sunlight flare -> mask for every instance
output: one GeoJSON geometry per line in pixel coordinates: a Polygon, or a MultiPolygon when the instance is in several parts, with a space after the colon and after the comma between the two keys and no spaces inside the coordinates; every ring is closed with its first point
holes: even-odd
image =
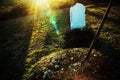
{"type": "Polygon", "coordinates": [[[60,35],[60,32],[58,28],[57,21],[57,17],[53,15],[50,17],[50,23],[52,24],[55,31],[58,36],[60,35]]]}
{"type": "Polygon", "coordinates": [[[36,0],[37,5],[38,4],[44,1],[45,0],[36,0]]]}
{"type": "Polygon", "coordinates": [[[38,24],[39,21],[41,17],[45,17],[49,18],[49,22],[47,23],[51,23],[54,29],[56,34],[59,35],[60,34],[57,23],[57,18],[55,14],[53,9],[51,8],[50,3],[49,5],[50,0],[32,0],[33,4],[32,2],[32,6],[34,10],[34,25],[38,24]]]}

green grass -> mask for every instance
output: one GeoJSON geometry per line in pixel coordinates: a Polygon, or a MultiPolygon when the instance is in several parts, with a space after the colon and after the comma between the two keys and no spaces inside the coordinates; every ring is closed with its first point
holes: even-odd
{"type": "MultiPolygon", "coordinates": [[[[16,80],[20,79],[27,80],[34,80],[34,79],[38,80],[42,80],[42,77],[45,71],[51,70],[55,72],[56,72],[56,76],[52,74],[50,74],[52,75],[47,77],[50,79],[62,79],[58,76],[62,76],[65,79],[72,79],[69,76],[76,74],[81,74],[78,72],[74,72],[71,70],[75,69],[80,70],[82,69],[77,69],[78,65],[76,66],[72,66],[72,65],[85,56],[83,53],[87,53],[88,49],[83,49],[79,48],[75,49],[69,49],[63,50],[61,47],[64,41],[62,38],[63,34],[67,31],[70,30],[69,23],[69,9],[67,8],[65,9],[57,10],[55,11],[57,19],[57,23],[59,30],[61,34],[60,36],[56,35],[55,31],[52,25],[49,21],[49,18],[45,16],[41,18],[41,15],[39,15],[37,20],[34,20],[34,16],[32,15],[15,19],[13,19],[5,21],[0,21],[1,28],[0,31],[0,49],[1,47],[0,53],[1,51],[0,62],[4,65],[0,66],[3,68],[1,72],[3,73],[2,76],[3,79],[7,79],[16,80]],[[54,67],[56,63],[53,62],[56,60],[61,63],[61,65],[58,69],[54,67]],[[64,67],[64,71],[60,70],[64,67]],[[70,69],[67,67],[71,66],[71,68],[70,69]],[[78,55],[82,55],[83,56],[78,56],[78,55]],[[67,74],[67,73],[71,73],[72,74],[67,74]],[[64,76],[69,75],[66,77],[64,76]]],[[[110,56],[106,53],[108,53],[112,56],[110,53],[115,53],[114,56],[119,55],[117,51],[120,51],[120,44],[119,42],[120,38],[119,33],[120,35],[120,29],[119,22],[120,14],[117,12],[120,11],[120,9],[119,8],[114,6],[111,10],[109,15],[105,23],[101,32],[100,37],[101,38],[103,42],[101,51],[95,50],[93,52],[93,57],[90,64],[95,62],[96,61],[94,65],[93,66],[92,73],[93,71],[99,68],[93,67],[99,64],[103,67],[104,59],[110,56]]],[[[106,8],[106,6],[88,6],[87,9],[86,14],[86,18],[87,26],[92,28],[95,32],[96,31],[102,18],[106,8]]],[[[95,73],[99,74],[99,70],[95,73]]]]}

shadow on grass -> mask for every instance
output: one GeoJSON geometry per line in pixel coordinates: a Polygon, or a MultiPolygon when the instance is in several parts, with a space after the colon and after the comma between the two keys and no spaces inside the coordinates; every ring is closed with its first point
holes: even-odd
{"type": "Polygon", "coordinates": [[[85,28],[82,30],[78,29],[74,29],[67,32],[65,34],[64,41],[65,39],[63,48],[74,48],[78,47],[76,48],[81,47],[89,47],[91,42],[93,39],[95,34],[93,30],[90,28],[85,28]]]}
{"type": "Polygon", "coordinates": [[[105,40],[101,39],[101,43],[100,41],[101,46],[98,50],[100,51],[105,58],[106,59],[99,58],[99,57],[95,59],[93,59],[91,63],[92,65],[91,69],[89,68],[86,69],[86,72],[91,71],[95,72],[93,71],[96,70],[96,72],[97,76],[95,76],[94,75],[96,74],[94,72],[93,75],[94,77],[98,78],[96,79],[99,80],[119,80],[120,76],[119,77],[120,71],[120,62],[119,61],[120,57],[120,53],[119,55],[120,51],[120,50],[113,49],[115,48],[111,46],[112,45],[108,43],[107,44],[105,40]],[[100,66],[96,69],[93,67],[98,67],[96,66],[100,66]],[[96,64],[98,65],[95,65],[96,64]]]}
{"type": "MultiPolygon", "coordinates": [[[[92,15],[90,16],[94,16],[98,18],[102,18],[103,16],[103,14],[97,13],[97,14],[88,10],[87,9],[87,14],[92,15]]],[[[115,24],[119,25],[120,23],[120,21],[117,19],[110,17],[109,18],[108,16],[107,21],[109,21],[115,24]]],[[[114,13],[114,15],[115,15],[115,14],[114,13]]]]}
{"type": "Polygon", "coordinates": [[[15,7],[9,11],[10,12],[4,12],[4,9],[3,10],[4,13],[2,13],[0,15],[0,21],[3,21],[17,18],[27,16],[29,13],[28,8],[24,5],[19,5],[15,7]]]}
{"type": "Polygon", "coordinates": [[[29,43],[31,38],[32,30],[32,26],[27,26],[29,25],[24,26],[25,22],[21,22],[21,20],[17,19],[19,20],[15,20],[8,22],[10,21],[6,22],[0,22],[1,27],[0,32],[0,69],[1,67],[0,76],[1,76],[0,79],[3,80],[21,80],[22,78],[22,76],[25,70],[24,67],[25,58],[27,54],[28,51],[27,50],[29,46],[29,43]]]}
{"type": "MultiPolygon", "coordinates": [[[[101,46],[102,47],[97,50],[101,51],[101,54],[102,52],[104,56],[107,57],[102,63],[103,64],[100,64],[99,70],[96,71],[98,71],[98,75],[102,76],[100,78],[100,80],[119,80],[120,76],[119,77],[120,71],[120,63],[119,61],[120,57],[120,53],[119,55],[120,51],[120,50],[115,49],[115,47],[111,45],[115,43],[114,42],[112,43],[106,43],[106,41],[102,39],[99,40],[101,40],[100,44],[101,46]]],[[[115,29],[118,28],[119,30],[119,26],[118,26],[120,23],[120,21],[119,20],[114,18],[115,17],[111,18],[113,17],[108,17],[107,20],[108,21],[116,25],[115,28],[114,28],[111,30],[105,29],[105,33],[106,31],[110,33],[109,34],[113,32],[114,33],[117,35],[119,32],[119,31],[115,29]]],[[[103,15],[98,13],[98,14],[92,12],[88,10],[87,13],[92,16],[94,16],[98,18],[102,18],[103,16],[103,15]]],[[[94,62],[97,62],[101,60],[96,59],[96,61],[93,61],[93,63],[94,65],[94,62]]],[[[117,14],[109,13],[112,15],[116,15],[117,14]]],[[[119,45],[120,44],[116,45],[119,46],[119,45]]],[[[91,70],[86,70],[89,71],[91,70]]]]}
{"type": "MultiPolygon", "coordinates": [[[[115,48],[111,46],[111,44],[106,42],[104,39],[100,38],[99,38],[94,47],[94,49],[96,49],[102,53],[102,55],[106,57],[105,60],[101,60],[102,58],[99,59],[99,58],[91,61],[90,63],[92,67],[90,67],[86,68],[85,72],[86,74],[91,73],[92,75],[96,75],[92,73],[95,69],[97,71],[97,75],[93,77],[96,77],[97,79],[98,80],[119,80],[120,76],[119,78],[120,70],[120,61],[119,63],[120,55],[120,51],[115,49],[115,48]],[[100,67],[96,69],[93,68],[99,65],[100,67]],[[96,64],[98,65],[95,65],[96,64]],[[90,71],[92,72],[89,72],[90,71]]],[[[94,34],[95,33],[93,33],[88,30],[87,29],[85,33],[84,31],[84,35],[82,31],[81,33],[80,30],[74,30],[69,32],[65,35],[66,37],[65,36],[65,41],[64,45],[65,44],[64,48],[72,48],[85,47],[89,48],[92,38],[93,40],[94,34]]]]}
{"type": "Polygon", "coordinates": [[[53,44],[54,40],[53,42],[51,34],[49,31],[46,35],[44,42],[44,47],[48,47],[53,44]]]}

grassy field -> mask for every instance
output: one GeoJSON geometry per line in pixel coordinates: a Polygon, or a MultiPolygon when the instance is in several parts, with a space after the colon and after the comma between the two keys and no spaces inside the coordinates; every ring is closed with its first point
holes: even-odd
{"type": "MultiPolygon", "coordinates": [[[[120,51],[120,22],[119,17],[120,19],[120,15],[118,12],[120,11],[119,6],[113,6],[107,19],[100,34],[100,38],[102,42],[101,44],[102,46],[100,50],[93,50],[90,61],[82,68],[80,65],[81,64],[81,60],[84,59],[85,55],[87,54],[88,48],[61,49],[61,45],[62,46],[64,41],[62,38],[63,34],[70,29],[69,26],[69,10],[68,8],[57,10],[55,12],[57,19],[57,23],[60,33],[59,37],[55,31],[53,26],[49,21],[49,17],[38,15],[38,19],[35,20],[33,15],[26,16],[3,21],[0,21],[0,55],[1,53],[0,59],[1,65],[0,63],[1,71],[1,80],[10,80],[8,79],[15,80],[67,80],[73,80],[76,74],[77,75],[82,78],[81,79],[85,80],[89,77],[89,80],[117,80],[119,79],[120,65],[119,61],[120,51]]],[[[86,17],[87,27],[91,27],[94,31],[96,31],[106,9],[106,6],[102,5],[98,6],[92,5],[86,5],[87,10],[86,13],[86,17]]]]}

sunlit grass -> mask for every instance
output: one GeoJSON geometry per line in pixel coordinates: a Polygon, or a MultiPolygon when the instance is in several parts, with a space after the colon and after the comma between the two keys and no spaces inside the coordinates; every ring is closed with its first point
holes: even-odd
{"type": "Polygon", "coordinates": [[[34,13],[33,11],[34,17],[34,22],[35,26],[37,23],[35,23],[40,21],[38,21],[41,17],[45,17],[49,18],[49,22],[47,23],[51,23],[53,26],[57,35],[61,34],[60,33],[58,29],[57,20],[56,14],[54,13],[54,9],[53,11],[49,4],[51,2],[47,0],[33,0],[31,6],[31,8],[33,8],[34,13]]]}

